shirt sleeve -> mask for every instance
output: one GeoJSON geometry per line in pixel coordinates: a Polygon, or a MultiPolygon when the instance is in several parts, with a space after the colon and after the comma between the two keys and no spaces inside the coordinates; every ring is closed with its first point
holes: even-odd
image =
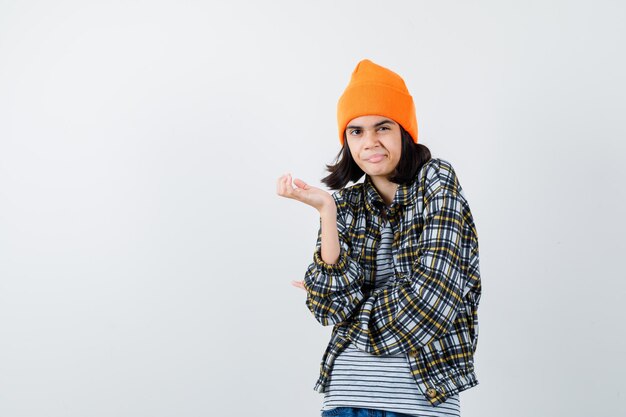
{"type": "Polygon", "coordinates": [[[409,275],[396,272],[395,281],[368,297],[359,307],[349,321],[336,327],[339,335],[350,340],[360,349],[376,355],[385,354],[395,354],[419,348],[442,336],[451,329],[458,310],[463,307],[463,280],[461,272],[461,260],[464,238],[464,233],[472,234],[473,227],[465,227],[473,222],[462,192],[436,186],[437,190],[424,203],[424,226],[415,246],[416,256],[409,275]]]}
{"type": "Polygon", "coordinates": [[[364,297],[361,287],[364,280],[364,274],[362,266],[352,258],[347,229],[343,215],[343,202],[336,192],[333,196],[337,206],[337,225],[340,248],[340,255],[336,264],[328,264],[321,258],[321,218],[313,261],[307,268],[304,279],[304,286],[307,292],[306,305],[318,322],[325,326],[336,324],[350,317],[352,313],[364,297]]]}

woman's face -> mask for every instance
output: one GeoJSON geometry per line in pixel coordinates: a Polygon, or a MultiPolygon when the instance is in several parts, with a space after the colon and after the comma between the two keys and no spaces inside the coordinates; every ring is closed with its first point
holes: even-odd
{"type": "Polygon", "coordinates": [[[372,177],[379,176],[386,179],[394,170],[400,160],[402,144],[401,130],[399,124],[387,117],[375,115],[368,115],[351,119],[346,128],[346,141],[352,156],[356,163],[364,172],[372,177]]]}

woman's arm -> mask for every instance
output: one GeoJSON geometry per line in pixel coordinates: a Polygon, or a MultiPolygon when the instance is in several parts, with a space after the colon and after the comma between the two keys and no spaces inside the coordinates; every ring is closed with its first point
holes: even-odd
{"type": "Polygon", "coordinates": [[[337,225],[337,211],[335,203],[329,205],[320,211],[321,233],[321,259],[328,264],[336,264],[339,258],[340,252],[340,246],[337,225]]]}
{"type": "Polygon", "coordinates": [[[303,286],[307,293],[306,304],[318,322],[325,326],[335,324],[345,320],[350,316],[364,296],[361,288],[364,278],[363,270],[360,264],[350,257],[351,249],[345,223],[341,215],[341,210],[343,203],[338,193],[334,193],[333,197],[336,203],[335,207],[320,210],[320,225],[313,261],[306,270],[303,286]]]}

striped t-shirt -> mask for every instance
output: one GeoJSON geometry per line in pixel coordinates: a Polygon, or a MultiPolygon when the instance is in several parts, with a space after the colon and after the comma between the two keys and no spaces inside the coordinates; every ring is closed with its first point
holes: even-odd
{"type": "MultiPolygon", "coordinates": [[[[321,412],[338,407],[355,407],[390,411],[418,417],[460,417],[460,402],[458,393],[450,397],[443,403],[435,407],[430,404],[419,390],[411,373],[406,356],[402,353],[395,355],[374,355],[358,349],[350,342],[345,349],[335,359],[326,391],[321,412]]],[[[394,268],[391,249],[393,234],[389,220],[385,220],[381,233],[381,240],[377,255],[376,287],[379,288],[388,284],[394,276],[394,268]]]]}

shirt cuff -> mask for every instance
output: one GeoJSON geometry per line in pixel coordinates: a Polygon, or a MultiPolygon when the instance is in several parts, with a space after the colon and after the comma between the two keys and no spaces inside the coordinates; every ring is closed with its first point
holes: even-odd
{"type": "Polygon", "coordinates": [[[314,252],[314,261],[317,267],[321,269],[324,272],[329,275],[339,275],[343,274],[346,268],[348,260],[348,255],[346,251],[342,248],[340,250],[340,255],[337,263],[333,264],[329,264],[324,261],[321,256],[321,248],[314,252]]]}

